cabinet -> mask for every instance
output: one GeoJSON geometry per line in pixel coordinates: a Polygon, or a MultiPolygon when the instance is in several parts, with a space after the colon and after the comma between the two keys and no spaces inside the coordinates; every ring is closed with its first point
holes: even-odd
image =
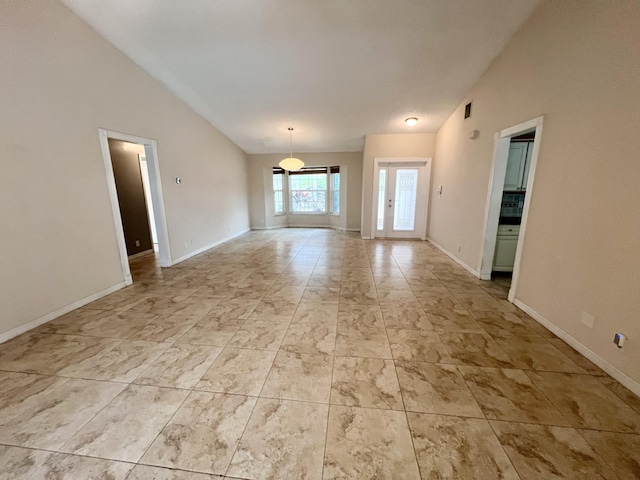
{"type": "Polygon", "coordinates": [[[510,145],[507,167],[505,178],[504,187],[504,191],[521,191],[526,190],[533,148],[533,142],[512,142],[510,145]]]}
{"type": "Polygon", "coordinates": [[[493,271],[504,272],[509,272],[513,271],[520,226],[514,225],[499,225],[494,258],[493,271]]]}

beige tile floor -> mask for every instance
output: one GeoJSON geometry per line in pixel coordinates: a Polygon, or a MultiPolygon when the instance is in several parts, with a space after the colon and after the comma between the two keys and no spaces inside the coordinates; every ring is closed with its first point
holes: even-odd
{"type": "Polygon", "coordinates": [[[363,241],[356,235],[326,230],[290,229],[266,232],[252,232],[169,269],[160,270],[151,256],[132,263],[135,284],[0,345],[0,479],[153,479],[463,479],[640,478],[640,400],[506,300],[508,279],[482,283],[427,243],[414,241],[363,241]]]}

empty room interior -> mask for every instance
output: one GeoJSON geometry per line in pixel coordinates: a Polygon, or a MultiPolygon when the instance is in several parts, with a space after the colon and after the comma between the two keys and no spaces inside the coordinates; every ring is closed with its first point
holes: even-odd
{"type": "Polygon", "coordinates": [[[218,480],[224,479],[640,479],[640,53],[640,2],[627,0],[285,1],[0,0],[0,221],[0,479],[218,480]]]}

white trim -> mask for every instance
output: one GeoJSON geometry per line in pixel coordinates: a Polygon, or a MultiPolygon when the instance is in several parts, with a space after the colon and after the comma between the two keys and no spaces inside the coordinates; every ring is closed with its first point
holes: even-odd
{"type": "Polygon", "coordinates": [[[285,225],[283,226],[253,226],[249,229],[252,230],[269,230],[286,228],[289,226],[285,225]]]}
{"type": "MultiPolygon", "coordinates": [[[[296,225],[298,226],[290,225],[284,225],[280,226],[270,226],[266,227],[258,226],[252,226],[249,230],[272,230],[276,229],[297,228],[328,228],[336,230],[344,231],[349,232],[359,232],[362,230],[359,228],[347,228],[338,226],[326,225],[296,225]]],[[[361,237],[364,239],[370,239],[367,237],[361,237]]]]}
{"type": "Polygon", "coordinates": [[[298,228],[324,228],[337,230],[341,231],[352,232],[359,232],[362,230],[359,228],[349,228],[333,225],[289,225],[263,227],[251,227],[250,231],[251,230],[270,230],[275,229],[298,228]]]}
{"type": "Polygon", "coordinates": [[[328,228],[344,232],[360,232],[360,229],[358,228],[348,228],[340,226],[331,225],[326,228],[328,228]]]}
{"type": "Polygon", "coordinates": [[[640,384],[613,365],[595,353],[552,322],[515,297],[512,302],[518,307],[551,332],[571,346],[581,354],[623,385],[635,394],[640,397],[640,384]]]}
{"type": "Polygon", "coordinates": [[[478,277],[484,280],[490,279],[493,264],[502,196],[509,152],[511,137],[535,130],[531,163],[527,184],[520,229],[516,251],[511,287],[508,297],[510,302],[514,300],[517,287],[529,208],[533,191],[534,180],[543,125],[544,115],[497,132],[494,136],[494,145],[492,165],[486,200],[484,220],[484,237],[478,265],[480,266],[478,277]]]}
{"type": "Polygon", "coordinates": [[[534,143],[526,189],[525,199],[523,209],[514,265],[511,284],[508,296],[508,298],[512,303],[515,299],[520,273],[520,269],[523,247],[527,229],[526,230],[530,205],[533,192],[534,182],[543,127],[543,116],[531,121],[536,122],[534,143]]]}
{"type": "Polygon", "coordinates": [[[433,245],[458,264],[464,268],[472,274],[477,278],[480,278],[479,272],[467,264],[452,253],[436,242],[430,238],[426,240],[433,245]]]}
{"type": "Polygon", "coordinates": [[[126,243],[124,235],[122,220],[120,212],[113,168],[108,142],[108,132],[99,128],[100,144],[104,163],[113,219],[115,227],[115,230],[120,256],[121,267],[124,281],[126,285],[131,285],[133,282],[128,262],[128,258],[126,250],[126,243]]]}
{"type": "Polygon", "coordinates": [[[98,132],[105,170],[113,217],[120,256],[121,266],[125,283],[130,286],[132,281],[118,200],[108,142],[110,138],[144,145],[150,184],[151,194],[158,239],[159,261],[161,267],[170,267],[173,263],[171,259],[171,252],[166,217],[160,172],[157,151],[157,142],[154,140],[99,128],[98,132]]]}
{"type": "Polygon", "coordinates": [[[237,233],[222,239],[199,249],[189,253],[173,261],[173,265],[177,264],[190,258],[206,251],[217,246],[233,239],[250,231],[252,229],[248,228],[237,233]]]}
{"type": "Polygon", "coordinates": [[[501,138],[497,132],[494,136],[493,160],[488,189],[484,217],[484,240],[478,264],[480,267],[480,275],[491,277],[493,262],[497,240],[497,235],[501,205],[509,152],[510,138],[501,138]]]}
{"type": "Polygon", "coordinates": [[[0,343],[3,343],[19,335],[72,311],[99,299],[116,291],[126,286],[126,282],[121,282],[106,289],[91,295],[33,320],[12,329],[0,335],[0,343]]]}
{"type": "MultiPolygon", "coordinates": [[[[424,206],[424,212],[421,219],[417,220],[423,223],[417,231],[419,240],[427,240],[428,230],[428,217],[431,179],[432,157],[375,157],[373,164],[373,182],[371,212],[371,234],[369,239],[375,239],[377,230],[377,219],[378,191],[377,187],[379,180],[380,163],[399,164],[420,164],[424,163],[425,170],[424,189],[424,197],[421,203],[419,198],[417,199],[419,204],[424,206]]],[[[410,237],[401,237],[399,236],[395,238],[412,238],[410,237]]],[[[416,208],[416,215],[420,212],[416,208]]]]}
{"type": "Polygon", "coordinates": [[[151,254],[154,252],[153,248],[128,256],[128,260],[132,260],[151,254]]]}
{"type": "MultiPolygon", "coordinates": [[[[285,215],[292,216],[306,215],[313,216],[323,216],[321,215],[329,216],[330,214],[326,212],[290,212],[285,215]]],[[[320,191],[318,190],[313,190],[316,191],[320,191]]]]}
{"type": "Polygon", "coordinates": [[[362,236],[361,234],[361,239],[366,240],[370,240],[373,239],[369,236],[362,236]]]}
{"type": "Polygon", "coordinates": [[[153,202],[151,193],[151,189],[148,165],[147,166],[146,156],[138,154],[139,163],[147,211],[148,222],[151,235],[152,244],[158,244],[158,241],[156,227],[155,216],[153,208],[153,202]]]}
{"type": "Polygon", "coordinates": [[[289,224],[288,223],[287,228],[338,228],[332,226],[328,224],[323,225],[319,225],[299,224],[289,224]]]}

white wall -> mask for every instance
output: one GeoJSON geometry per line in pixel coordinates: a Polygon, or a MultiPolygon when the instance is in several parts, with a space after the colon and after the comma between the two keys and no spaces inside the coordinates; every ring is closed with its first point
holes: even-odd
{"type": "Polygon", "coordinates": [[[278,166],[278,162],[290,154],[248,154],[251,226],[256,229],[275,228],[291,226],[313,227],[311,226],[325,227],[329,226],[343,230],[360,231],[362,174],[362,152],[334,152],[332,153],[305,153],[295,154],[296,158],[303,160],[307,166],[340,166],[341,184],[340,215],[319,214],[307,215],[299,214],[275,215],[272,185],[272,168],[278,166]]]}
{"type": "Polygon", "coordinates": [[[371,134],[366,136],[363,157],[362,215],[362,226],[361,235],[365,238],[371,238],[373,185],[374,175],[374,158],[392,158],[411,157],[434,158],[436,133],[414,133],[412,134],[371,134]]]}
{"type": "Polygon", "coordinates": [[[637,82],[640,77],[640,2],[613,2],[568,0],[545,3],[516,35],[438,133],[432,185],[443,185],[442,198],[432,193],[429,236],[453,253],[461,243],[460,259],[475,268],[480,268],[484,212],[492,161],[495,132],[545,114],[537,170],[531,195],[531,203],[516,298],[636,382],[640,382],[640,192],[640,135],[640,89],[637,82]],[[616,330],[626,333],[630,339],[624,349],[619,351],[611,341],[616,330]],[[592,330],[579,323],[583,310],[597,317],[592,330]],[[473,99],[472,118],[463,120],[464,105],[473,99]],[[468,140],[468,132],[477,128],[481,135],[475,140],[468,140]]]}
{"type": "Polygon", "coordinates": [[[0,2],[0,87],[0,157],[2,161],[0,192],[0,335],[123,282],[123,277],[98,133],[100,128],[157,140],[170,242],[174,259],[249,228],[246,155],[236,146],[58,2],[0,2]],[[179,175],[184,180],[180,186],[172,181],[179,175]]]}

